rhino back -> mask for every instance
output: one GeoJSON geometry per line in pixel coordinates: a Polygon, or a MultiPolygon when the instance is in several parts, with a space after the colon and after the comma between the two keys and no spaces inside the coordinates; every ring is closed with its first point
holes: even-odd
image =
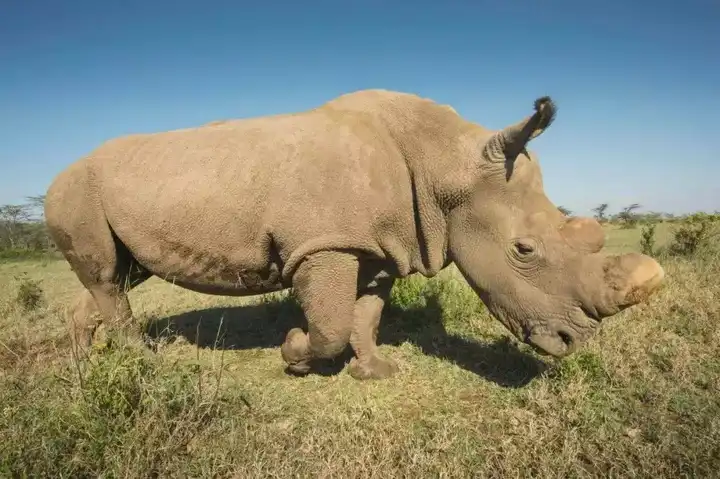
{"type": "Polygon", "coordinates": [[[140,263],[156,274],[187,285],[227,287],[228,282],[236,282],[239,273],[282,271],[284,276],[290,275],[303,256],[325,248],[358,249],[383,258],[389,256],[405,264],[414,240],[411,185],[403,158],[383,125],[363,113],[331,114],[319,109],[301,114],[232,121],[188,129],[132,137],[112,141],[92,153],[91,164],[100,183],[104,211],[111,227],[140,263]]]}

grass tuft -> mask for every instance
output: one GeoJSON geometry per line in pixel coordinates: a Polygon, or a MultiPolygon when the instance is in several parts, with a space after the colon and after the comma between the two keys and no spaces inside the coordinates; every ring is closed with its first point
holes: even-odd
{"type": "Polygon", "coordinates": [[[3,439],[0,455],[0,473],[9,477],[35,476],[66,477],[97,477],[101,475],[141,477],[171,476],[181,472],[188,447],[213,419],[222,417],[222,400],[217,395],[217,380],[206,378],[196,365],[179,363],[170,364],[158,356],[153,356],[143,351],[124,348],[107,350],[89,358],[80,371],[68,366],[31,376],[12,374],[4,379],[0,397],[0,403],[5,406],[0,422],[3,439]]]}
{"type": "Polygon", "coordinates": [[[38,280],[32,279],[24,275],[16,279],[17,281],[17,291],[15,301],[24,311],[31,311],[35,310],[42,305],[44,299],[43,296],[43,290],[38,280]]]}

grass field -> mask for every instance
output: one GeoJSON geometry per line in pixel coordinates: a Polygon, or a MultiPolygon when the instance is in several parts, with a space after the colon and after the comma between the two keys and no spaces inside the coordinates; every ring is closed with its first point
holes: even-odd
{"type": "MultiPolygon", "coordinates": [[[[134,312],[162,340],[156,354],[137,348],[99,349],[80,361],[73,360],[62,320],[63,311],[81,287],[63,260],[16,261],[0,265],[0,471],[2,477],[448,477],[688,477],[717,475],[720,465],[720,261],[717,255],[695,260],[662,260],[668,276],[667,286],[646,305],[635,307],[605,321],[599,334],[577,354],[563,361],[552,361],[516,343],[451,269],[430,281],[415,276],[398,284],[380,330],[381,351],[397,360],[402,371],[390,380],[358,382],[347,375],[342,358],[321,374],[299,378],[285,375],[279,347],[288,329],[302,321],[296,303],[282,295],[246,300],[199,295],[153,279],[130,293],[134,312]],[[27,312],[15,300],[22,278],[39,281],[44,302],[27,312]]],[[[638,250],[640,230],[609,229],[608,248],[615,251],[638,250]]],[[[668,231],[658,226],[659,243],[666,241],[668,231]]]]}

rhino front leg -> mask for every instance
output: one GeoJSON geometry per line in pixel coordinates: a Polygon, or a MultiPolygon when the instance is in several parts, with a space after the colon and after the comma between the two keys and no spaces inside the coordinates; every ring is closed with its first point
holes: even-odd
{"type": "Polygon", "coordinates": [[[293,277],[293,288],[308,322],[308,334],[299,328],[294,328],[289,331],[281,348],[281,354],[290,371],[301,374],[309,373],[312,359],[334,358],[342,353],[349,343],[354,319],[354,311],[357,295],[358,260],[356,256],[348,253],[328,251],[314,254],[306,258],[298,268],[293,277]]]}
{"type": "Polygon", "coordinates": [[[361,294],[355,305],[355,319],[350,339],[351,345],[355,353],[356,357],[351,360],[348,371],[353,378],[361,380],[368,379],[383,379],[389,377],[398,372],[399,368],[395,362],[379,354],[377,346],[377,334],[383,308],[389,297],[393,284],[393,280],[386,280],[377,286],[361,294]]]}

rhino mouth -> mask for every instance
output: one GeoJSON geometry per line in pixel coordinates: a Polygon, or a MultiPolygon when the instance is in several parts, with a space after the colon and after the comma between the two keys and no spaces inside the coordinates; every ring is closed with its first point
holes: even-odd
{"type": "Polygon", "coordinates": [[[567,327],[560,325],[554,325],[554,327],[548,327],[536,328],[528,333],[523,341],[533,347],[533,349],[542,355],[558,358],[562,358],[570,355],[577,350],[581,342],[578,334],[567,327]]]}
{"type": "Polygon", "coordinates": [[[557,358],[561,358],[572,354],[576,349],[576,342],[571,335],[565,332],[537,334],[530,335],[526,343],[530,345],[539,353],[545,356],[551,356],[557,358]]]}
{"type": "Polygon", "coordinates": [[[585,316],[593,321],[597,323],[602,323],[602,317],[598,311],[598,310],[593,307],[589,307],[585,304],[581,304],[580,309],[585,316]]]}

